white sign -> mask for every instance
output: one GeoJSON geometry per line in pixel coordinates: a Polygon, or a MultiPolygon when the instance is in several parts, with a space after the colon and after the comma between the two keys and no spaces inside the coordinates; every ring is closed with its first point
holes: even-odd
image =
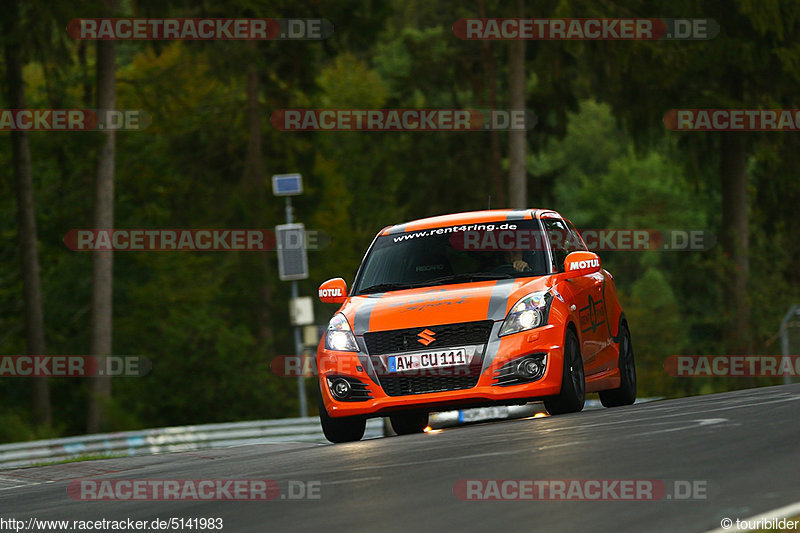
{"type": "Polygon", "coordinates": [[[290,323],[294,326],[304,326],[314,324],[313,302],[312,297],[299,297],[290,301],[289,309],[290,315],[290,323]]]}

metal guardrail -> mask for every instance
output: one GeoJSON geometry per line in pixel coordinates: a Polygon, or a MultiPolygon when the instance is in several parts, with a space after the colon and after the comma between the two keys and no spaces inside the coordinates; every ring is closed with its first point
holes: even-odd
{"type": "MultiPolygon", "coordinates": [[[[296,442],[308,442],[327,443],[317,417],[295,418],[184,426],[90,435],[4,444],[0,445],[0,469],[5,469],[92,455],[133,456],[257,444],[296,442]]],[[[429,421],[430,426],[435,429],[479,421],[530,417],[545,411],[541,403],[532,403],[523,406],[493,407],[470,409],[433,413],[429,421]]],[[[376,438],[393,434],[390,427],[380,418],[368,419],[364,438],[376,438]]],[[[598,408],[600,403],[596,400],[587,400],[585,409],[598,408]]],[[[636,403],[654,400],[645,397],[636,403]]]]}
{"type": "MultiPolygon", "coordinates": [[[[172,427],[70,437],[0,445],[0,469],[60,460],[89,455],[110,455],[133,456],[254,444],[284,442],[325,442],[318,417],[309,417],[172,427]]],[[[369,419],[364,438],[384,436],[381,419],[369,419]]]]}

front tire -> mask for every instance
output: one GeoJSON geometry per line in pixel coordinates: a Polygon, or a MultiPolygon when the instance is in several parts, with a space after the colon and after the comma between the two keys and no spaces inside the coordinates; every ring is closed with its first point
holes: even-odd
{"type": "Polygon", "coordinates": [[[560,394],[544,399],[544,404],[549,414],[555,415],[582,411],[585,403],[585,378],[583,364],[577,337],[573,330],[567,329],[564,348],[562,383],[560,394]]]}
{"type": "Polygon", "coordinates": [[[405,435],[418,433],[422,433],[427,426],[429,417],[428,412],[406,412],[393,414],[389,416],[393,430],[399,435],[405,435]]]}
{"type": "Polygon", "coordinates": [[[366,424],[366,417],[354,416],[334,418],[329,415],[322,400],[322,393],[318,388],[318,402],[320,422],[326,439],[333,443],[351,442],[360,440],[364,435],[366,424]]]}
{"type": "Polygon", "coordinates": [[[623,323],[620,330],[619,353],[619,367],[621,380],[620,387],[616,389],[598,392],[601,402],[604,407],[615,407],[634,404],[636,397],[637,385],[634,356],[632,346],[630,333],[627,324],[623,323]]]}

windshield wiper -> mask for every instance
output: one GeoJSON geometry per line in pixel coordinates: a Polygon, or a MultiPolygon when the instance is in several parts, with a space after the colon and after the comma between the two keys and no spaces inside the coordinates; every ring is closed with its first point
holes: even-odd
{"type": "Polygon", "coordinates": [[[358,291],[358,294],[366,294],[382,292],[394,290],[408,289],[414,286],[410,284],[390,283],[382,283],[380,284],[372,285],[358,291]]]}
{"type": "Polygon", "coordinates": [[[453,283],[490,280],[509,279],[514,278],[511,275],[502,273],[466,273],[462,274],[456,274],[432,279],[425,282],[426,285],[433,284],[453,283]]]}

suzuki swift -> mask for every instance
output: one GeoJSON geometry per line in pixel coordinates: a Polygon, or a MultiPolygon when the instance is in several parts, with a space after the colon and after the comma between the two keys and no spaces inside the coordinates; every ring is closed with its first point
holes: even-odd
{"type": "Polygon", "coordinates": [[[604,407],[632,404],[636,396],[636,375],[630,331],[618,300],[613,277],[601,267],[599,256],[589,251],[572,224],[553,210],[526,209],[481,211],[438,216],[383,228],[371,243],[349,292],[343,278],[329,279],[318,288],[322,302],[340,304],[318,346],[316,358],[319,381],[319,413],[324,434],[332,443],[361,440],[367,418],[388,416],[397,434],[421,433],[428,424],[428,413],[457,408],[520,404],[542,400],[550,415],[582,411],[586,393],[597,392],[604,407]]]}

